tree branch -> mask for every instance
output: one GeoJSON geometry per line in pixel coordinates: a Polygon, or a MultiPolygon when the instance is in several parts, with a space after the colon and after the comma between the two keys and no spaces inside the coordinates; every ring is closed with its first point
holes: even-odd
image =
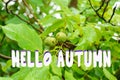
{"type": "Polygon", "coordinates": [[[26,0],[22,0],[24,4],[29,10],[32,15],[33,13],[33,17],[36,22],[37,22],[40,27],[41,31],[45,30],[44,29],[43,27],[38,20],[32,11],[32,10],[27,3],[26,0]]]}
{"type": "Polygon", "coordinates": [[[4,55],[0,53],[0,58],[8,60],[12,58],[11,57],[4,55]]]}
{"type": "Polygon", "coordinates": [[[107,21],[110,23],[115,13],[116,9],[116,7],[114,7],[113,12],[109,20],[107,21]]]}
{"type": "Polygon", "coordinates": [[[0,46],[1,46],[5,38],[5,34],[4,34],[0,42],[0,46]]]}
{"type": "Polygon", "coordinates": [[[105,0],[100,1],[102,2],[102,3],[98,9],[96,10],[97,12],[104,6],[105,0]]]}
{"type": "MultiPolygon", "coordinates": [[[[106,5],[102,14],[102,17],[98,12],[102,7],[104,4],[102,3],[100,7],[99,9],[98,7],[97,11],[93,6],[91,2],[91,0],[88,0],[92,9],[93,9],[97,16],[103,20],[104,20],[104,22],[108,23],[114,26],[116,26],[114,24],[110,23],[111,19],[112,19],[115,13],[116,7],[113,9],[113,12],[109,20],[107,20],[104,18],[104,14],[105,14],[107,8],[110,1],[110,0],[107,1],[106,4],[106,5]]],[[[105,1],[104,0],[104,2],[105,2],[105,1]]]]}
{"type": "Polygon", "coordinates": [[[105,19],[105,18],[100,15],[97,11],[98,10],[94,10],[96,9],[92,6],[92,4],[90,0],[88,0],[90,4],[90,5],[99,18],[100,18],[106,22],[108,21],[106,20],[105,19]]]}
{"type": "Polygon", "coordinates": [[[68,6],[68,7],[72,7],[77,8],[78,0],[71,0],[69,5],[68,6]]]}
{"type": "Polygon", "coordinates": [[[103,14],[102,12],[102,17],[104,17],[104,15],[108,6],[108,5],[110,1],[111,0],[108,0],[104,9],[103,14]]]}
{"type": "MultiPolygon", "coordinates": [[[[35,28],[30,22],[24,19],[18,15],[13,12],[13,11],[8,9],[8,3],[12,0],[10,0],[6,3],[5,4],[6,12],[10,14],[11,12],[11,14],[16,16],[17,17],[21,20],[30,25],[31,27],[32,25],[32,28],[41,33],[43,32],[43,28],[41,26],[40,29],[35,28]]],[[[23,0],[23,1],[24,1],[25,0],[23,0]]],[[[27,8],[28,8],[28,7],[27,6],[27,8]]],[[[37,19],[36,18],[36,20],[37,20],[37,19]]]]}
{"type": "Polygon", "coordinates": [[[14,15],[19,18],[19,19],[23,21],[31,26],[32,26],[32,28],[36,30],[37,31],[42,33],[42,30],[39,30],[36,28],[28,21],[24,19],[18,15],[16,14],[11,10],[10,9],[10,13],[14,15]]]}
{"type": "Polygon", "coordinates": [[[7,13],[9,13],[8,6],[8,5],[11,0],[9,0],[9,1],[5,3],[5,8],[7,13]]]}

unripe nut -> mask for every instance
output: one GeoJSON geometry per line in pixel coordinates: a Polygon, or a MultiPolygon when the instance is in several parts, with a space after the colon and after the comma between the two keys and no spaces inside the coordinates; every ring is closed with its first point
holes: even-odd
{"type": "Polygon", "coordinates": [[[53,37],[47,37],[44,42],[46,42],[44,43],[48,46],[53,47],[57,44],[57,40],[53,37]]]}
{"type": "Polygon", "coordinates": [[[56,35],[56,39],[60,42],[65,42],[67,39],[67,35],[63,32],[58,32],[56,35]]]}

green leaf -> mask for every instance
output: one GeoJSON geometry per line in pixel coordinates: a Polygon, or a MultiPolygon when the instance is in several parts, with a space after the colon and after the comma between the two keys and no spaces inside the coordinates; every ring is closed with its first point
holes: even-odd
{"type": "MultiPolygon", "coordinates": [[[[89,66],[91,67],[86,67],[84,63],[84,56],[82,54],[81,59],[81,69],[85,70],[83,71],[92,70],[93,69],[93,65],[89,66]]],[[[84,53],[83,52],[83,54],[84,54],[84,53]]]]}
{"type": "Polygon", "coordinates": [[[38,50],[42,52],[42,40],[41,39],[35,31],[25,24],[9,24],[7,25],[2,27],[3,30],[7,37],[18,42],[18,45],[22,48],[26,50],[30,50],[33,51],[38,50]]]}
{"type": "Polygon", "coordinates": [[[50,76],[49,69],[48,67],[43,67],[41,68],[35,68],[31,71],[29,72],[31,73],[28,73],[24,80],[50,80],[50,76]]]}
{"type": "Polygon", "coordinates": [[[46,15],[44,18],[39,21],[39,25],[41,23],[45,28],[50,26],[54,23],[55,23],[57,19],[50,14],[51,15],[46,15]]]}
{"type": "Polygon", "coordinates": [[[94,25],[89,25],[91,26],[87,26],[82,28],[83,30],[83,35],[80,39],[77,45],[76,49],[80,50],[78,49],[83,50],[88,49],[88,47],[91,47],[94,42],[99,40],[100,38],[100,37],[97,32],[99,31],[96,31],[94,27],[92,26],[94,25]]]}
{"type": "Polygon", "coordinates": [[[46,36],[47,35],[52,32],[53,32],[59,28],[60,28],[64,26],[64,21],[62,20],[57,20],[54,24],[50,26],[42,33],[42,37],[46,36]]]}
{"type": "Polygon", "coordinates": [[[58,5],[59,5],[66,15],[72,15],[72,13],[68,7],[68,5],[69,1],[67,0],[61,0],[63,1],[59,0],[52,0],[58,5]]]}
{"type": "Polygon", "coordinates": [[[5,77],[0,77],[0,80],[13,80],[13,79],[5,77]]]}
{"type": "MultiPolygon", "coordinates": [[[[5,24],[10,24],[11,23],[15,24],[26,23],[24,22],[17,17],[16,16],[12,18],[11,18],[5,22],[7,23],[5,24]]],[[[23,15],[19,15],[20,17],[25,18],[23,15]]]]}
{"type": "Polygon", "coordinates": [[[84,39],[85,39],[89,42],[91,43],[95,41],[97,38],[98,37],[94,28],[94,27],[91,26],[93,25],[85,27],[83,29],[84,34],[83,32],[83,35],[84,39]]]}
{"type": "Polygon", "coordinates": [[[62,80],[57,76],[53,76],[52,75],[51,80],[62,80]]]}
{"type": "Polygon", "coordinates": [[[78,79],[79,80],[85,80],[83,76],[82,78],[78,79]]]}
{"type": "Polygon", "coordinates": [[[73,64],[72,69],[74,71],[81,75],[84,75],[86,73],[84,71],[75,64],[73,64]]]}
{"type": "Polygon", "coordinates": [[[62,75],[61,68],[57,67],[57,57],[55,56],[52,57],[53,61],[52,59],[53,62],[51,64],[51,68],[52,72],[60,77],[62,77],[62,75]]]}
{"type": "Polygon", "coordinates": [[[76,80],[73,76],[73,74],[71,72],[65,71],[65,80],[76,80]]]}
{"type": "Polygon", "coordinates": [[[63,1],[59,0],[54,0],[56,3],[60,5],[61,4],[63,6],[68,6],[70,1],[71,0],[61,0],[63,1]]]}
{"type": "Polygon", "coordinates": [[[12,77],[14,80],[49,80],[50,76],[49,69],[49,67],[44,67],[40,68],[21,68],[21,70],[14,74],[12,77]]]}
{"type": "Polygon", "coordinates": [[[95,73],[98,77],[102,78],[104,75],[104,74],[101,68],[97,67],[95,69],[95,73]]]}
{"type": "Polygon", "coordinates": [[[24,79],[27,75],[28,74],[34,69],[32,68],[21,68],[20,71],[19,71],[16,73],[12,75],[12,78],[15,80],[24,80],[24,79]]]}
{"type": "Polygon", "coordinates": [[[78,41],[80,42],[78,43],[76,48],[74,49],[77,50],[83,50],[87,49],[87,46],[91,45],[88,43],[89,42],[83,39],[78,41]]]}
{"type": "Polygon", "coordinates": [[[38,6],[42,6],[43,4],[42,0],[30,0],[30,3],[35,5],[38,6]]]}
{"type": "Polygon", "coordinates": [[[116,80],[118,79],[107,70],[108,69],[103,68],[103,70],[105,77],[109,79],[110,80],[116,80]]]}
{"type": "Polygon", "coordinates": [[[8,69],[10,69],[12,62],[11,60],[8,60],[5,66],[2,67],[2,70],[5,72],[7,72],[8,69]]]}
{"type": "Polygon", "coordinates": [[[28,0],[25,2],[29,3],[30,3],[30,4],[35,12],[36,12],[38,6],[39,7],[40,7],[44,5],[42,0],[28,0]]]}

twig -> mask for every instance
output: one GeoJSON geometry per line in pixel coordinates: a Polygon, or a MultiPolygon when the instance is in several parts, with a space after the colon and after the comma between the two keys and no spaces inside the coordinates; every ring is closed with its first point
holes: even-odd
{"type": "Polygon", "coordinates": [[[37,22],[40,27],[41,31],[45,30],[44,29],[43,27],[38,20],[32,11],[32,10],[29,6],[25,0],[22,0],[24,4],[29,10],[32,15],[33,13],[33,17],[36,22],[37,22]]]}
{"type": "Polygon", "coordinates": [[[97,15],[97,16],[106,22],[108,21],[106,20],[105,19],[105,18],[100,15],[97,11],[98,10],[94,10],[96,9],[92,6],[92,4],[90,0],[88,0],[90,4],[90,5],[97,15]]]}
{"type": "Polygon", "coordinates": [[[16,14],[11,10],[10,9],[10,13],[18,17],[18,18],[31,26],[33,26],[31,27],[37,31],[41,32],[42,34],[42,30],[39,30],[36,28],[29,22],[25,20],[18,15],[16,14]]]}
{"type": "Polygon", "coordinates": [[[8,9],[8,3],[12,0],[9,0],[6,4],[5,2],[6,6],[5,6],[7,13],[11,14],[10,13],[13,15],[14,15],[19,18],[19,19],[23,21],[31,26],[32,26],[32,28],[41,33],[43,32],[43,29],[38,29],[33,26],[30,22],[24,19],[18,15],[13,12],[13,11],[8,9]]]}
{"type": "Polygon", "coordinates": [[[11,57],[4,55],[0,53],[0,58],[6,59],[7,60],[11,59],[11,57]]]}
{"type": "Polygon", "coordinates": [[[5,34],[4,34],[0,42],[2,44],[5,38],[5,34]]]}
{"type": "Polygon", "coordinates": [[[107,21],[110,23],[114,15],[116,10],[116,5],[113,10],[113,12],[109,20],[107,21]]]}
{"type": "Polygon", "coordinates": [[[9,0],[9,1],[5,3],[5,8],[7,13],[9,13],[8,7],[8,3],[12,0],[9,0]]]}
{"type": "Polygon", "coordinates": [[[98,9],[96,10],[97,12],[104,6],[105,0],[100,1],[102,2],[102,3],[98,9]]]}
{"type": "MultiPolygon", "coordinates": [[[[116,26],[114,24],[110,23],[110,22],[113,17],[115,13],[116,7],[113,9],[113,12],[109,20],[107,20],[104,18],[104,14],[105,14],[107,8],[110,1],[110,0],[107,1],[106,5],[102,14],[102,17],[98,12],[100,8],[101,10],[101,6],[105,5],[102,3],[99,9],[96,10],[93,6],[91,2],[91,0],[88,0],[92,9],[93,9],[97,16],[103,20],[107,23],[112,24],[110,25],[116,26]]],[[[105,2],[105,1],[104,0],[104,2],[105,2]]]]}
{"type": "Polygon", "coordinates": [[[108,5],[110,1],[111,0],[108,0],[104,9],[103,14],[102,12],[102,17],[104,17],[104,15],[108,6],[108,5]]]}

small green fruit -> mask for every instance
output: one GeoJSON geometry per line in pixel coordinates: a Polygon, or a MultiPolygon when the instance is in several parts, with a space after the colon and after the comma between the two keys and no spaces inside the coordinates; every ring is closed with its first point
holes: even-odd
{"type": "Polygon", "coordinates": [[[65,42],[67,39],[67,35],[63,32],[58,32],[56,35],[56,39],[60,42],[65,42]]]}
{"type": "Polygon", "coordinates": [[[53,47],[57,44],[57,40],[53,37],[47,37],[45,40],[45,44],[48,46],[53,47]]]}

